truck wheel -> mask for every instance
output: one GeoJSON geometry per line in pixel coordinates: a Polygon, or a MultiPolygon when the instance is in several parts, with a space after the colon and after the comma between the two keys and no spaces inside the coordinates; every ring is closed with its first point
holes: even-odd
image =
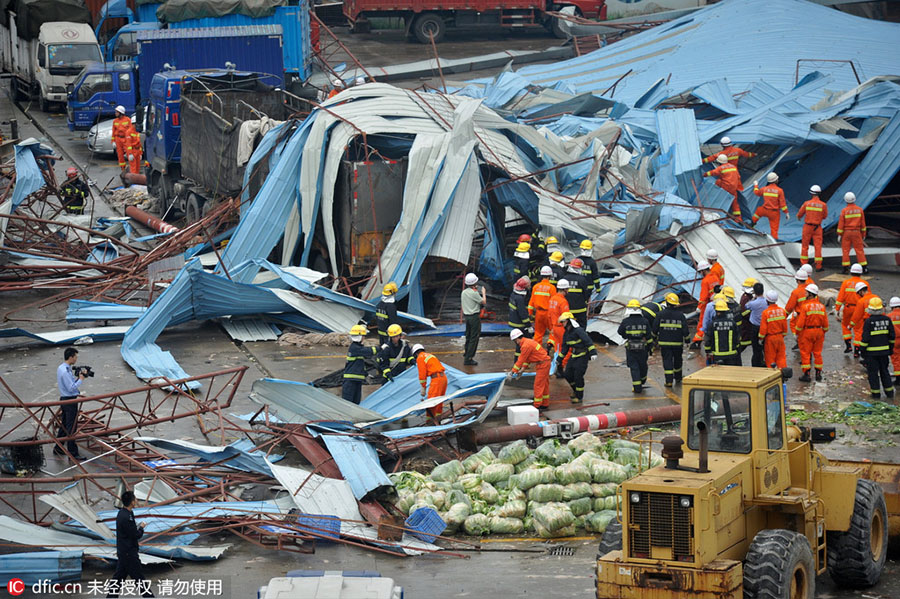
{"type": "Polygon", "coordinates": [[[42,112],[48,113],[50,109],[50,104],[48,100],[41,94],[39,96],[39,107],[42,112]]]}
{"type": "Polygon", "coordinates": [[[870,587],[877,583],[882,573],[886,559],[888,540],[888,521],[883,491],[877,483],[866,479],[858,479],[857,484],[854,509],[848,531],[830,533],[827,541],[828,553],[828,570],[835,584],[840,587],[858,589],[870,587]]]}
{"type": "Polygon", "coordinates": [[[446,28],[444,21],[437,13],[426,13],[419,16],[413,24],[413,32],[418,41],[424,44],[431,44],[432,35],[435,43],[442,41],[445,34],[446,28]]]}
{"type": "Polygon", "coordinates": [[[188,224],[194,223],[200,220],[203,215],[203,206],[204,200],[194,193],[190,193],[186,206],[186,219],[188,224]]]}
{"type": "Polygon", "coordinates": [[[569,35],[562,29],[559,18],[553,17],[550,21],[549,27],[551,32],[556,38],[561,39],[568,39],[569,35]]]}
{"type": "Polygon", "coordinates": [[[622,528],[622,524],[617,521],[611,521],[608,525],[606,529],[602,534],[598,549],[598,557],[601,557],[612,551],[622,550],[623,546],[622,528]]]}
{"type": "Polygon", "coordinates": [[[744,599],[813,599],[815,595],[815,571],[813,555],[807,538],[796,532],[781,529],[760,531],[752,541],[743,566],[743,583],[744,599]]]}

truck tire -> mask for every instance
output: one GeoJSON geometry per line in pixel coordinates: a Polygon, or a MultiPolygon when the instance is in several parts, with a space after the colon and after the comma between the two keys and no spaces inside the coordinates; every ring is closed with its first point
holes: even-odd
{"type": "Polygon", "coordinates": [[[743,585],[744,599],[815,599],[815,579],[816,575],[812,551],[806,537],[796,532],[782,529],[761,530],[752,541],[743,565],[743,585]]]}
{"type": "Polygon", "coordinates": [[[608,525],[606,529],[602,534],[598,549],[598,558],[603,556],[612,551],[623,550],[622,524],[620,522],[613,520],[608,525]]]}
{"type": "Polygon", "coordinates": [[[549,27],[550,31],[556,38],[561,39],[568,39],[569,35],[563,30],[560,24],[560,19],[553,16],[550,20],[549,27]]]}
{"type": "Polygon", "coordinates": [[[442,41],[446,31],[446,26],[442,18],[437,13],[424,13],[416,18],[412,28],[416,39],[421,43],[430,45],[432,36],[435,43],[442,41]]]}
{"type": "Polygon", "coordinates": [[[828,554],[828,570],[835,584],[840,587],[858,589],[870,587],[878,582],[885,566],[888,542],[888,521],[883,490],[877,483],[866,479],[858,479],[854,507],[850,527],[847,531],[829,533],[827,542],[828,554]]]}
{"type": "Polygon", "coordinates": [[[186,219],[188,225],[192,224],[200,220],[203,215],[203,208],[204,200],[195,193],[190,193],[186,205],[185,213],[186,219]]]}
{"type": "Polygon", "coordinates": [[[39,107],[42,112],[47,113],[50,111],[50,104],[48,100],[39,92],[39,107]]]}

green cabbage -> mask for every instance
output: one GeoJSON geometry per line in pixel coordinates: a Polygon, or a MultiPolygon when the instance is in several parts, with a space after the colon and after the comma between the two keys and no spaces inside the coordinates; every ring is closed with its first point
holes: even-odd
{"type": "Polygon", "coordinates": [[[490,529],[492,533],[509,534],[518,534],[524,532],[524,526],[522,520],[518,518],[494,516],[490,518],[490,529]]]}
{"type": "Polygon", "coordinates": [[[564,488],[562,485],[554,484],[540,484],[528,490],[527,496],[530,501],[534,501],[542,503],[549,502],[557,502],[563,500],[564,488]]]}
{"type": "Polygon", "coordinates": [[[592,497],[584,497],[567,502],[568,507],[575,516],[578,516],[586,514],[592,511],[592,497]]]}
{"type": "Polygon", "coordinates": [[[585,497],[591,497],[592,491],[590,483],[584,482],[580,482],[564,486],[563,500],[568,501],[585,497]]]}
{"type": "Polygon", "coordinates": [[[431,479],[435,481],[440,481],[452,483],[457,480],[458,477],[465,473],[465,469],[462,463],[458,460],[452,460],[452,461],[436,466],[431,473],[431,479]]]}
{"type": "Polygon", "coordinates": [[[560,484],[567,485],[578,482],[590,482],[592,478],[590,470],[588,466],[582,464],[568,463],[555,467],[555,475],[557,480],[560,484]]]}
{"type": "Polygon", "coordinates": [[[490,523],[490,519],[487,515],[475,513],[469,516],[464,520],[463,528],[466,534],[473,536],[480,536],[490,534],[491,530],[490,523]]]}
{"type": "Polygon", "coordinates": [[[491,483],[495,483],[508,480],[510,476],[514,473],[514,467],[512,464],[504,463],[495,463],[485,467],[481,474],[482,480],[491,483]]]}

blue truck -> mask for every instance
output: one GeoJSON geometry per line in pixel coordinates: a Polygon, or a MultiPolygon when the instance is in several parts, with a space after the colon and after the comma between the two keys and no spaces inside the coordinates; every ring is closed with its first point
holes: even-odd
{"type": "Polygon", "coordinates": [[[227,68],[270,74],[280,87],[284,82],[281,27],[277,25],[188,29],[171,29],[140,28],[133,31],[137,54],[132,60],[122,60],[109,63],[94,63],[86,66],[68,90],[67,122],[70,129],[88,129],[96,122],[113,117],[115,107],[120,104],[130,111],[145,103],[154,76],[162,70],[227,68]]]}
{"type": "Polygon", "coordinates": [[[146,133],[144,159],[149,165],[146,169],[148,190],[159,199],[158,210],[161,215],[184,214],[189,223],[200,219],[213,204],[221,199],[238,196],[243,184],[244,165],[238,158],[242,155],[248,159],[254,142],[241,134],[242,124],[267,118],[282,120],[293,111],[290,95],[280,89],[281,79],[269,74],[217,69],[196,71],[180,70],[156,73],[151,83],[144,125],[146,133]]]}

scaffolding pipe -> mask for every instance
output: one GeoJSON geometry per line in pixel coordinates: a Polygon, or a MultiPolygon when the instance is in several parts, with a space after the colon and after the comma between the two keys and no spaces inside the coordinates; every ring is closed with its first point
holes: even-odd
{"type": "Polygon", "coordinates": [[[178,228],[160,219],[149,214],[135,206],[128,206],[125,210],[126,215],[130,217],[160,233],[174,233],[179,231],[178,228]]]}

